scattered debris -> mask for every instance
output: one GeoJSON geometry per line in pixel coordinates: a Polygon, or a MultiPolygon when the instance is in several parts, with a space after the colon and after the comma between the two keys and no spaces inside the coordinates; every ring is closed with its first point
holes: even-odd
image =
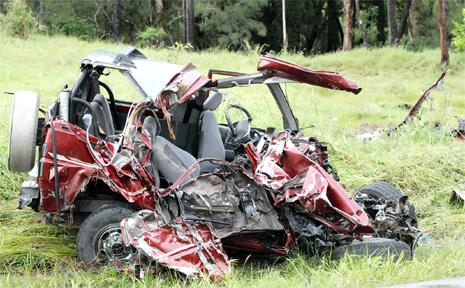
{"type": "Polygon", "coordinates": [[[373,140],[378,138],[382,135],[381,134],[378,129],[377,131],[369,132],[367,132],[360,134],[357,135],[357,139],[360,141],[364,142],[373,140]]]}
{"type": "Polygon", "coordinates": [[[405,110],[410,110],[412,107],[412,105],[407,103],[405,103],[397,105],[398,108],[405,110]]]}
{"type": "Polygon", "coordinates": [[[458,128],[452,131],[453,136],[460,140],[461,140],[465,141],[465,118],[458,118],[458,128]]]}
{"type": "MultiPolygon", "coordinates": [[[[415,118],[417,118],[421,108],[426,100],[428,100],[432,101],[433,98],[429,95],[433,90],[437,90],[439,91],[443,90],[444,86],[444,84],[443,80],[447,72],[443,72],[435,83],[431,86],[420,96],[416,102],[412,107],[407,115],[403,121],[396,127],[392,129],[388,130],[388,135],[389,135],[397,130],[401,127],[408,123],[412,122],[415,118]]],[[[430,111],[432,108],[432,106],[430,106],[430,111]]]]}
{"type": "Polygon", "coordinates": [[[417,243],[422,245],[428,244],[432,242],[432,238],[428,235],[423,234],[419,237],[418,238],[417,243]]]}
{"type": "Polygon", "coordinates": [[[380,137],[381,133],[381,129],[378,125],[366,123],[362,123],[356,130],[357,138],[360,141],[364,142],[366,141],[370,141],[380,137]]]}
{"type": "MultiPolygon", "coordinates": [[[[428,100],[430,101],[430,109],[432,112],[432,103],[433,99],[429,94],[434,90],[440,91],[444,89],[444,84],[443,80],[447,72],[443,72],[435,83],[431,86],[421,95],[413,106],[404,103],[398,105],[399,108],[409,110],[409,112],[402,122],[395,127],[387,129],[387,135],[390,136],[400,128],[406,124],[411,123],[418,115],[425,101],[428,100]]],[[[375,131],[364,131],[357,134],[357,139],[363,142],[373,140],[378,138],[381,136],[380,129],[375,131]]],[[[441,129],[440,123],[435,123],[434,125],[435,129],[441,129]]],[[[459,131],[457,135],[462,135],[459,131]]]]}
{"type": "Polygon", "coordinates": [[[457,204],[463,206],[465,205],[465,190],[454,189],[451,194],[450,201],[450,203],[455,204],[457,204]]]}

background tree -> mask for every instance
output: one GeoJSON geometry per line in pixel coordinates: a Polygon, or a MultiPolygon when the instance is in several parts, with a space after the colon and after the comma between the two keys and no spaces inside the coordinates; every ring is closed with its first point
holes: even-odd
{"type": "Polygon", "coordinates": [[[285,0],[282,0],[282,21],[283,39],[283,46],[282,50],[287,52],[288,46],[287,27],[286,22],[286,4],[285,0]]]}
{"type": "Polygon", "coordinates": [[[195,23],[194,18],[194,1],[192,0],[183,0],[184,20],[184,43],[194,45],[194,27],[195,23]]]}
{"type": "Polygon", "coordinates": [[[344,31],[343,46],[343,50],[351,50],[353,47],[354,36],[353,31],[353,16],[354,10],[353,1],[351,0],[344,0],[344,19],[343,17],[344,25],[344,31]]]}
{"type": "Polygon", "coordinates": [[[155,22],[154,24],[158,26],[162,24],[161,21],[162,20],[162,16],[164,8],[163,0],[155,0],[155,7],[156,13],[155,18],[155,22]]]}
{"type": "Polygon", "coordinates": [[[441,65],[446,67],[449,63],[449,57],[447,39],[447,35],[446,14],[446,5],[445,0],[439,0],[439,27],[440,41],[441,61],[441,65]]]}
{"type": "Polygon", "coordinates": [[[400,19],[398,34],[396,38],[398,40],[402,38],[407,29],[407,20],[409,16],[409,13],[411,4],[411,0],[404,0],[404,3],[400,19]]]}
{"type": "Polygon", "coordinates": [[[120,16],[119,14],[120,8],[120,0],[113,0],[113,4],[112,6],[113,8],[111,20],[112,24],[112,38],[113,42],[118,42],[119,40],[120,29],[119,31],[120,16]]]}
{"type": "Polygon", "coordinates": [[[452,39],[452,43],[456,49],[460,51],[464,51],[465,49],[465,9],[463,9],[462,12],[462,19],[458,22],[454,22],[454,27],[451,32],[452,32],[453,37],[452,39]]]}
{"type": "Polygon", "coordinates": [[[409,11],[408,22],[407,20],[408,27],[408,31],[409,39],[412,40],[418,37],[418,16],[417,14],[418,0],[411,0],[409,11]]]}
{"type": "Polygon", "coordinates": [[[343,30],[339,18],[341,9],[339,1],[327,0],[326,12],[326,28],[327,38],[326,47],[323,48],[327,51],[335,51],[339,49],[342,45],[343,35],[343,30]]]}
{"type": "Polygon", "coordinates": [[[383,45],[385,44],[386,40],[385,30],[386,24],[386,11],[385,6],[386,4],[384,0],[379,0],[377,1],[376,2],[378,15],[377,16],[376,25],[377,29],[376,40],[378,44],[383,45]]]}
{"type": "Polygon", "coordinates": [[[362,19],[360,11],[360,0],[355,0],[355,16],[357,24],[357,26],[360,32],[362,40],[362,46],[367,46],[369,45],[366,30],[364,25],[364,21],[362,19]]]}
{"type": "Polygon", "coordinates": [[[6,24],[5,26],[7,31],[11,36],[20,38],[24,38],[28,37],[31,32],[34,28],[35,22],[30,8],[25,0],[10,0],[7,4],[7,12],[6,16],[4,20],[6,24]]]}
{"type": "Polygon", "coordinates": [[[389,37],[389,43],[390,45],[394,45],[398,44],[398,33],[396,16],[397,12],[396,10],[397,8],[396,0],[387,0],[388,21],[389,37]]]}
{"type": "MultiPolygon", "coordinates": [[[[196,17],[199,29],[199,36],[198,47],[214,47],[218,46],[233,49],[245,48],[248,44],[261,37],[265,38],[267,34],[267,30],[261,19],[263,6],[267,4],[267,0],[256,0],[254,1],[219,1],[217,2],[203,1],[196,5],[196,17]]],[[[281,0],[276,7],[278,12],[273,19],[277,20],[278,27],[275,31],[277,42],[276,51],[281,50],[282,39],[281,26],[281,0]]]]}
{"type": "Polygon", "coordinates": [[[44,12],[45,0],[38,0],[38,7],[37,20],[40,31],[41,30],[45,27],[44,16],[44,12]]]}
{"type": "MultiPolygon", "coordinates": [[[[97,39],[106,39],[138,46],[174,46],[186,42],[195,43],[195,49],[218,47],[234,50],[243,49],[253,49],[259,51],[280,52],[283,47],[283,0],[123,0],[22,0],[33,18],[39,21],[40,31],[49,34],[66,34],[88,40],[97,39]]],[[[426,48],[435,48],[441,43],[438,31],[439,0],[286,0],[286,26],[288,51],[301,51],[306,54],[322,53],[361,46],[392,44],[397,45],[413,50],[420,50],[426,48]]],[[[461,9],[465,7],[465,0],[447,0],[447,15],[444,27],[448,30],[454,21],[462,21],[461,9]]],[[[0,13],[4,15],[8,13],[7,4],[18,0],[0,0],[0,13]]],[[[2,27],[7,26],[8,22],[2,21],[2,27]]]]}

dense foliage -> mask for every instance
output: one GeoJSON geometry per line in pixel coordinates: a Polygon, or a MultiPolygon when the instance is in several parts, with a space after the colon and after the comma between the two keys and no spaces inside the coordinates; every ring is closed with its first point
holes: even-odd
{"type": "Polygon", "coordinates": [[[25,0],[10,0],[6,6],[7,10],[6,16],[2,17],[2,26],[4,26],[10,35],[15,37],[22,38],[26,38],[31,32],[35,26],[35,20],[32,15],[32,12],[25,0]]]}
{"type": "Polygon", "coordinates": [[[459,50],[461,51],[465,50],[465,9],[462,10],[463,17],[462,21],[458,22],[454,22],[454,28],[452,31],[453,36],[453,40],[452,42],[455,47],[459,50]]]}
{"type": "MultiPolygon", "coordinates": [[[[6,14],[8,19],[4,19],[11,29],[18,30],[9,33],[23,38],[34,21],[41,32],[52,34],[57,33],[76,36],[82,39],[110,39],[116,42],[134,43],[143,46],[170,46],[188,42],[195,48],[200,49],[219,47],[235,50],[252,46],[258,46],[267,51],[279,51],[283,49],[282,0],[101,0],[91,1],[69,0],[0,0],[0,13],[6,14]],[[191,21],[186,22],[186,1],[193,5],[191,21]],[[186,38],[186,25],[191,25],[194,36],[186,38]]],[[[308,53],[317,53],[340,50],[343,42],[343,0],[286,0],[286,9],[288,44],[290,50],[308,53]]],[[[420,50],[427,47],[436,47],[438,43],[437,10],[438,0],[396,0],[395,13],[398,30],[396,42],[412,50],[420,50]]],[[[388,2],[393,0],[351,0],[358,3],[358,10],[353,12],[355,46],[381,46],[388,43],[388,2]]],[[[452,28],[453,22],[461,20],[461,10],[465,5],[463,0],[447,0],[447,24],[452,28]]]]}

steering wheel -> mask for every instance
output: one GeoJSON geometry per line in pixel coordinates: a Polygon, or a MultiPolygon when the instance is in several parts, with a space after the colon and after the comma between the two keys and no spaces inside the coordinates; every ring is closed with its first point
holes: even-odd
{"type": "Polygon", "coordinates": [[[242,106],[238,104],[230,104],[225,107],[224,112],[227,123],[232,135],[235,142],[237,143],[245,139],[249,139],[250,135],[251,123],[253,119],[249,111],[242,106]],[[233,123],[230,116],[229,111],[232,109],[236,109],[241,111],[246,114],[247,118],[233,123]]]}

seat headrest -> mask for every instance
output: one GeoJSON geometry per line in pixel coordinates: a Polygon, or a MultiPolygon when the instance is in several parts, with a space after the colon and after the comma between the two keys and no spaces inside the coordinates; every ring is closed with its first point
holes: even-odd
{"type": "Polygon", "coordinates": [[[223,100],[223,94],[219,92],[215,92],[209,96],[208,97],[204,102],[203,105],[204,110],[214,110],[218,108],[222,102],[223,100]]]}
{"type": "Polygon", "coordinates": [[[142,127],[151,135],[148,135],[154,139],[160,132],[159,125],[153,116],[149,116],[144,119],[142,127]]]}

